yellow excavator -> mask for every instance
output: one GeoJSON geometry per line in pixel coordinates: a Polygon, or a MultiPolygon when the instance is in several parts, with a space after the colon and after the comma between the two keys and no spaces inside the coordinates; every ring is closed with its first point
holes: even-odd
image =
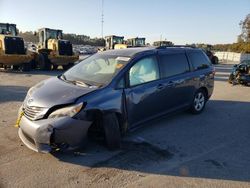
{"type": "Polygon", "coordinates": [[[47,28],[42,28],[38,30],[38,32],[39,42],[37,47],[37,51],[38,53],[35,59],[36,59],[36,66],[42,70],[47,70],[56,69],[59,67],[57,66],[62,66],[64,70],[66,70],[73,66],[75,61],[79,60],[79,56],[74,54],[73,52],[72,43],[68,40],[63,40],[63,34],[62,30],[53,29],[47,28]]]}
{"type": "Polygon", "coordinates": [[[32,65],[31,64],[33,57],[25,48],[24,41],[22,37],[16,36],[18,35],[18,31],[15,24],[4,23],[0,23],[0,67],[5,69],[13,67],[11,69],[25,71],[30,71],[32,65]]]}

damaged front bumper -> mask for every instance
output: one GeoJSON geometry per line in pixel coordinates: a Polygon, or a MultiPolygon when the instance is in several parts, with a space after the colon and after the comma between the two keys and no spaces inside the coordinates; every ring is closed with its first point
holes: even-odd
{"type": "Polygon", "coordinates": [[[67,146],[67,149],[73,149],[78,147],[82,145],[87,136],[88,130],[92,122],[88,121],[74,119],[68,116],[64,117],[57,118],[45,119],[34,121],[29,120],[27,117],[23,116],[20,121],[19,126],[18,134],[23,143],[29,148],[37,152],[48,153],[54,148],[60,148],[60,146],[67,146]]]}

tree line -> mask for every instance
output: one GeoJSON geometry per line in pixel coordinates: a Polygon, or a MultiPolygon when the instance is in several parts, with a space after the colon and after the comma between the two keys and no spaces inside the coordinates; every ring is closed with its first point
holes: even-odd
{"type": "MultiPolygon", "coordinates": [[[[83,45],[100,46],[104,46],[105,44],[105,40],[101,38],[90,38],[90,37],[85,35],[67,34],[63,34],[63,38],[66,40],[72,41],[70,42],[73,44],[83,45]]],[[[38,43],[39,39],[38,40],[38,35],[34,35],[34,32],[30,31],[28,31],[24,32],[20,31],[19,36],[23,38],[26,42],[38,43]]]]}

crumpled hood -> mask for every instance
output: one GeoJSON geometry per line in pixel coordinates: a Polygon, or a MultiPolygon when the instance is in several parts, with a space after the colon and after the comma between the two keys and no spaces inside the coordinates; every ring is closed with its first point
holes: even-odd
{"type": "Polygon", "coordinates": [[[97,88],[82,87],[69,83],[63,81],[56,77],[54,77],[43,81],[39,83],[30,89],[28,93],[24,102],[24,103],[28,103],[29,106],[34,106],[50,108],[56,105],[59,105],[73,103],[76,99],[77,98],[81,96],[97,89],[97,88]]]}

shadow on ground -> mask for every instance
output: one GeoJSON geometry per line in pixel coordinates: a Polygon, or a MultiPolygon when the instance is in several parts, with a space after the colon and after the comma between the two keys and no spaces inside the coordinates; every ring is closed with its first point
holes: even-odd
{"type": "Polygon", "coordinates": [[[62,70],[56,70],[46,71],[34,70],[27,72],[15,71],[10,69],[4,70],[5,69],[0,69],[0,72],[12,74],[18,75],[17,74],[30,76],[35,75],[40,75],[55,76],[60,75],[65,72],[62,70]]]}
{"type": "Polygon", "coordinates": [[[29,88],[24,86],[14,86],[4,85],[0,85],[0,103],[15,101],[23,101],[29,88]]]}
{"type": "Polygon", "coordinates": [[[140,129],[128,134],[123,140],[121,150],[114,152],[107,151],[104,146],[101,146],[95,143],[90,143],[86,149],[81,151],[65,153],[57,152],[52,154],[61,161],[82,166],[88,166],[92,169],[101,168],[107,168],[107,172],[112,169],[120,169],[130,171],[135,171],[154,174],[208,178],[243,181],[250,181],[250,161],[249,159],[250,151],[249,147],[250,143],[249,135],[250,131],[249,120],[250,102],[224,101],[214,101],[209,102],[204,112],[198,116],[187,113],[180,113],[173,116],[162,118],[148,123],[140,129]]]}

